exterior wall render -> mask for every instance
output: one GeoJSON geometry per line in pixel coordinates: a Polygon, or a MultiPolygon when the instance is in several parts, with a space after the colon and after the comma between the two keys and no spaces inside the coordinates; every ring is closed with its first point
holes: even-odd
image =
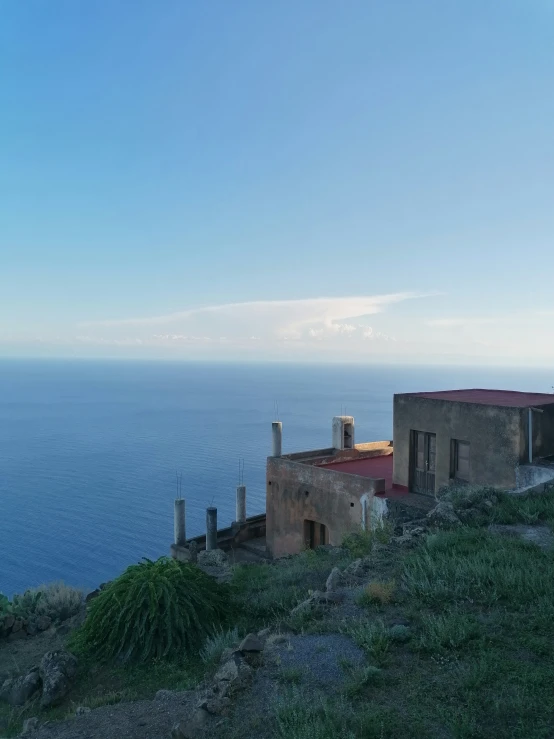
{"type": "Polygon", "coordinates": [[[305,546],[304,521],[309,520],[325,525],[328,533],[328,543],[336,546],[341,544],[345,535],[360,528],[362,524],[362,499],[366,500],[366,525],[371,525],[367,518],[367,510],[371,510],[371,502],[376,492],[381,492],[384,481],[335,471],[285,458],[269,457],[267,463],[266,496],[267,528],[266,533],[268,550],[273,557],[299,553],[305,546]]]}

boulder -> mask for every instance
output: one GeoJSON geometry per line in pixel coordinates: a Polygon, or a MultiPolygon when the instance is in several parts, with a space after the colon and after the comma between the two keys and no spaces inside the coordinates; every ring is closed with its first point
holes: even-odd
{"type": "Polygon", "coordinates": [[[453,504],[447,501],[440,501],[427,515],[428,522],[437,526],[456,526],[461,524],[460,519],[455,512],[453,504]]]}
{"type": "Polygon", "coordinates": [[[37,717],[33,717],[27,719],[23,722],[22,735],[28,734],[34,731],[38,728],[39,723],[39,719],[37,717]]]}
{"type": "Polygon", "coordinates": [[[219,716],[228,714],[231,705],[231,701],[229,697],[212,693],[210,693],[198,703],[197,708],[206,710],[210,714],[219,716]]]}
{"type": "Polygon", "coordinates": [[[243,639],[238,648],[238,651],[243,652],[259,652],[263,651],[264,645],[261,639],[257,635],[250,633],[243,639]]]}
{"type": "Polygon", "coordinates": [[[343,571],[343,577],[350,578],[361,578],[366,576],[371,567],[372,562],[370,554],[364,557],[355,560],[343,571]]]}
{"type": "Polygon", "coordinates": [[[46,615],[39,616],[36,621],[36,624],[38,631],[46,631],[50,627],[52,623],[52,619],[46,615]]]}
{"type": "Polygon", "coordinates": [[[23,630],[23,620],[21,619],[15,619],[13,623],[11,628],[12,634],[20,631],[23,630]]]}
{"type": "Polygon", "coordinates": [[[246,687],[253,677],[253,670],[249,665],[242,661],[237,659],[231,659],[218,670],[214,677],[214,692],[219,696],[226,696],[234,693],[246,687]]]}
{"type": "Polygon", "coordinates": [[[5,681],[0,689],[0,699],[6,701],[13,706],[23,706],[34,694],[40,690],[41,684],[41,679],[38,668],[33,668],[26,676],[22,677],[9,679],[5,681]]]}
{"type": "Polygon", "coordinates": [[[328,577],[326,583],[326,592],[334,592],[341,583],[342,579],[342,573],[338,567],[334,567],[328,577]]]}
{"type": "Polygon", "coordinates": [[[82,706],[78,706],[75,711],[75,715],[78,716],[87,714],[91,712],[91,708],[90,707],[82,706]]]}
{"type": "Polygon", "coordinates": [[[43,691],[41,702],[41,707],[48,707],[59,703],[67,694],[71,688],[71,684],[77,672],[77,660],[73,655],[65,651],[64,650],[48,652],[42,658],[40,666],[40,674],[43,684],[43,691]]]}

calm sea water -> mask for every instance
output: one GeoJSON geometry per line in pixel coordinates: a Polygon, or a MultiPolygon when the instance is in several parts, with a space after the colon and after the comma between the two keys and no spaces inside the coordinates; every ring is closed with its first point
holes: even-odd
{"type": "Polygon", "coordinates": [[[392,437],[392,396],[394,392],[480,386],[550,392],[554,376],[548,371],[395,367],[259,365],[125,362],[0,361],[0,591],[10,595],[42,582],[63,579],[70,584],[93,588],[144,556],[154,558],[167,553],[173,535],[172,504],[176,489],[176,471],[182,472],[183,493],[187,501],[187,534],[203,533],[206,505],[216,505],[220,527],[233,521],[239,458],[244,458],[248,516],[265,510],[265,459],[270,450],[274,403],[278,400],[285,452],[330,445],[332,416],[344,412],[355,416],[357,441],[387,439],[392,437]]]}

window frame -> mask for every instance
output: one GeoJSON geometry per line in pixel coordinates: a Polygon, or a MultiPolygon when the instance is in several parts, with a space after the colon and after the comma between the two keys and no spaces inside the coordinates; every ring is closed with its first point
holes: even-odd
{"type": "Polygon", "coordinates": [[[463,439],[451,439],[451,464],[450,475],[451,479],[457,480],[461,482],[470,482],[471,472],[471,446],[470,442],[463,439]],[[460,447],[467,448],[467,456],[462,457],[464,464],[467,463],[467,469],[460,473],[460,447]]]}

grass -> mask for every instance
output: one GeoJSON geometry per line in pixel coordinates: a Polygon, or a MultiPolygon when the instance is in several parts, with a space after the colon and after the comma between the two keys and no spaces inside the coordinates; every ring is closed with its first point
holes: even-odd
{"type": "Polygon", "coordinates": [[[391,640],[387,628],[382,620],[370,621],[362,620],[355,622],[348,621],[343,628],[343,632],[352,638],[355,643],[379,666],[383,666],[387,664],[391,640]]]}
{"type": "MultiPolygon", "coordinates": [[[[310,591],[325,589],[326,580],[332,568],[341,562],[340,558],[332,557],[326,549],[306,550],[298,556],[278,561],[272,564],[262,563],[235,565],[231,585],[235,596],[244,614],[240,623],[241,627],[245,632],[256,630],[276,621],[288,618],[291,611],[296,605],[308,597],[310,591]]],[[[294,625],[295,630],[302,631],[311,617],[299,617],[294,625]]],[[[344,562],[348,556],[345,551],[344,562]]]]}
{"type": "Polygon", "coordinates": [[[240,638],[239,630],[236,628],[226,630],[222,629],[215,632],[212,636],[208,637],[200,653],[200,658],[207,666],[215,666],[220,662],[223,652],[227,649],[237,645],[240,638]]]}
{"type": "Polygon", "coordinates": [[[474,617],[454,612],[446,615],[438,615],[426,614],[421,617],[421,629],[413,644],[413,649],[432,654],[436,654],[450,650],[458,650],[466,646],[472,640],[479,638],[482,633],[482,629],[474,617]]]}
{"type": "Polygon", "coordinates": [[[406,724],[399,711],[393,707],[381,707],[370,704],[359,710],[344,696],[315,699],[298,689],[294,689],[287,692],[277,700],[275,708],[276,724],[276,739],[397,739],[401,737],[408,739],[423,739],[428,736],[417,720],[412,724],[406,724]]]}
{"type": "Polygon", "coordinates": [[[278,681],[283,684],[287,684],[296,685],[300,683],[302,679],[303,672],[300,668],[294,667],[288,668],[282,668],[279,673],[277,677],[278,681]]]}
{"type": "Polygon", "coordinates": [[[352,559],[358,559],[371,554],[375,544],[388,544],[394,533],[394,526],[391,521],[384,519],[373,529],[369,530],[360,530],[347,535],[342,542],[342,546],[348,553],[352,559]]]}
{"type": "Polygon", "coordinates": [[[371,665],[367,665],[362,667],[355,667],[345,670],[347,675],[347,682],[344,690],[345,694],[348,698],[356,698],[365,695],[370,695],[368,689],[382,680],[383,675],[381,669],[371,665]]]}

